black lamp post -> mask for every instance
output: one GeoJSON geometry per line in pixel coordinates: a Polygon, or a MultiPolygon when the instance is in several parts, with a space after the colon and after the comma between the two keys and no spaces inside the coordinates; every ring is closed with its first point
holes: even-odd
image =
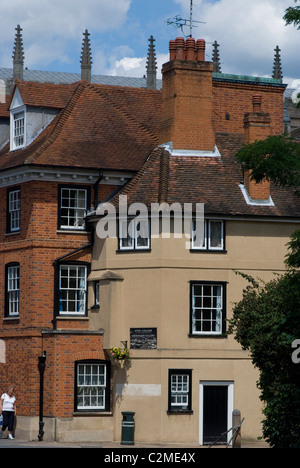
{"type": "Polygon", "coordinates": [[[44,426],[43,417],[43,397],[44,377],[44,373],[46,365],[46,351],[43,351],[43,355],[38,358],[39,362],[38,363],[38,367],[40,375],[40,388],[39,409],[39,429],[38,440],[41,441],[43,440],[44,431],[43,430],[44,426]]]}

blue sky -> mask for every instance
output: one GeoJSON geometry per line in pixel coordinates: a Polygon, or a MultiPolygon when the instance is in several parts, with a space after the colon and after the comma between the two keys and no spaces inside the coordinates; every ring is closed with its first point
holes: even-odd
{"type": "MultiPolygon", "coordinates": [[[[37,70],[52,70],[72,72],[79,72],[82,37],[83,30],[88,29],[90,33],[93,61],[93,73],[135,76],[142,76],[145,72],[145,64],[148,47],[148,39],[152,34],[155,39],[159,73],[162,65],[168,58],[168,41],[183,34],[188,35],[190,30],[186,27],[183,32],[172,25],[167,25],[167,20],[178,16],[185,19],[189,19],[190,0],[84,0],[11,0],[0,0],[0,67],[11,67],[11,61],[16,25],[20,24],[23,29],[25,60],[25,66],[37,70]]],[[[266,76],[272,76],[274,49],[278,44],[281,49],[284,80],[291,86],[300,83],[299,45],[300,41],[300,32],[292,26],[286,27],[282,18],[287,7],[293,5],[293,0],[223,0],[193,0],[193,16],[195,21],[202,21],[206,24],[196,23],[193,32],[195,38],[204,38],[207,42],[207,60],[211,60],[212,42],[216,39],[220,45],[221,66],[224,73],[266,76]]]]}

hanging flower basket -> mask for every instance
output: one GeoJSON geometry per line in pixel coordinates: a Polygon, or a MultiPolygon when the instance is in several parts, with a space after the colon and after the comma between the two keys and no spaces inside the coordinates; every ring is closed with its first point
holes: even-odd
{"type": "Polygon", "coordinates": [[[109,350],[111,359],[114,360],[118,361],[123,360],[130,359],[130,353],[128,349],[126,348],[120,348],[114,347],[109,350]]]}

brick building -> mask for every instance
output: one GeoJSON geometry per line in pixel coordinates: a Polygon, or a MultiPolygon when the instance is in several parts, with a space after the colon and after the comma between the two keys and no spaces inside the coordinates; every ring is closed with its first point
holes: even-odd
{"type": "MultiPolygon", "coordinates": [[[[36,438],[39,430],[40,377],[38,365],[40,357],[46,356],[43,409],[45,438],[60,440],[96,440],[117,438],[120,423],[116,403],[115,370],[111,368],[108,350],[113,343],[107,328],[107,317],[116,310],[99,308],[99,288],[114,282],[117,288],[121,279],[117,272],[127,261],[119,255],[113,262],[115,268],[100,267],[111,260],[107,252],[99,245],[92,222],[87,223],[86,214],[92,220],[98,204],[118,193],[123,187],[130,188],[153,161],[153,151],[159,144],[170,142],[176,158],[176,151],[192,150],[203,161],[217,166],[224,185],[218,188],[225,197],[244,196],[236,183],[237,174],[243,175],[232,160],[234,152],[247,138],[251,142],[251,128],[259,127],[271,134],[283,133],[283,95],[285,88],[280,78],[259,78],[213,73],[213,64],[204,61],[205,42],[178,39],[170,44],[170,61],[164,67],[164,85],[162,90],[91,83],[88,70],[82,81],[62,85],[33,82],[15,78],[12,92],[0,106],[0,190],[1,194],[0,263],[0,302],[2,306],[0,333],[0,361],[1,383],[3,390],[11,383],[15,384],[19,404],[17,429],[20,437],[36,438]],[[219,166],[219,152],[231,157],[229,166],[219,166]],[[229,184],[235,166],[233,195],[229,184]],[[258,109],[252,113],[253,95],[258,109]],[[245,138],[244,125],[249,127],[245,138]]],[[[177,194],[188,200],[198,180],[191,178],[191,185],[177,185],[177,194]]],[[[277,216],[299,220],[299,208],[294,202],[277,216]]],[[[129,340],[127,326],[119,334],[118,317],[114,323],[113,337],[118,340],[129,340]]],[[[140,192],[141,197],[155,189],[157,180],[150,178],[140,192]]],[[[211,172],[212,179],[207,178],[203,200],[209,200],[215,179],[211,172]]],[[[107,289],[107,299],[120,303],[123,292],[118,290],[111,298],[107,289]]],[[[266,199],[266,195],[252,194],[252,198],[266,199]]],[[[183,167],[178,167],[178,184],[183,167]]],[[[247,193],[251,198],[251,189],[246,182],[247,193]]],[[[224,202],[219,200],[219,216],[224,202]]],[[[135,289],[131,282],[130,291],[135,289]]]]}
{"type": "MultiPolygon", "coordinates": [[[[204,42],[178,38],[170,43],[170,61],[163,65],[162,105],[159,146],[153,150],[139,172],[111,201],[119,222],[118,234],[105,239],[95,236],[90,280],[98,285],[101,309],[94,319],[94,328],[104,328],[103,347],[107,352],[115,347],[128,345],[132,360],[114,364],[112,373],[114,440],[121,439],[121,415],[123,411],[135,412],[135,439],[141,442],[197,444],[230,443],[232,435],[232,414],[234,409],[240,409],[243,418],[242,435],[245,440],[256,440],[261,436],[262,405],[256,385],[258,374],[247,352],[243,351],[227,331],[234,303],[240,300],[247,283],[236,271],[267,281],[285,271],[284,261],[290,236],[300,225],[300,204],[292,189],[282,189],[266,181],[255,184],[236,162],[234,155],[242,143],[250,143],[283,131],[283,86],[279,79],[263,80],[214,74],[212,63],[204,61],[204,42]],[[204,204],[204,222],[202,232],[197,234],[197,204],[204,204]],[[191,219],[183,219],[184,206],[192,204],[191,219]],[[131,210],[123,210],[124,199],[131,210]]],[[[98,233],[104,219],[100,208],[88,217],[98,233]]]]}

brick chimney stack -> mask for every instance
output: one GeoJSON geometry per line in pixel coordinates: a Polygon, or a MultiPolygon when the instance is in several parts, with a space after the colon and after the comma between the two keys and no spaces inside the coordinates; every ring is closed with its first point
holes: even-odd
{"type": "MultiPolygon", "coordinates": [[[[244,130],[245,144],[249,144],[253,143],[257,140],[263,140],[270,136],[270,123],[271,121],[270,114],[262,112],[262,97],[259,95],[254,95],[252,98],[253,111],[244,115],[244,130]]],[[[249,196],[254,200],[268,200],[270,196],[270,180],[263,180],[262,182],[258,183],[250,179],[250,172],[245,172],[245,186],[249,196]]]]}
{"type": "Polygon", "coordinates": [[[175,40],[171,40],[169,45],[170,53],[170,61],[163,65],[162,72],[163,77],[162,96],[163,101],[162,108],[162,117],[160,141],[161,144],[172,142],[174,150],[189,150],[213,152],[215,147],[215,136],[212,119],[213,108],[212,103],[212,81],[213,63],[205,61],[205,41],[179,37],[175,40]]]}

